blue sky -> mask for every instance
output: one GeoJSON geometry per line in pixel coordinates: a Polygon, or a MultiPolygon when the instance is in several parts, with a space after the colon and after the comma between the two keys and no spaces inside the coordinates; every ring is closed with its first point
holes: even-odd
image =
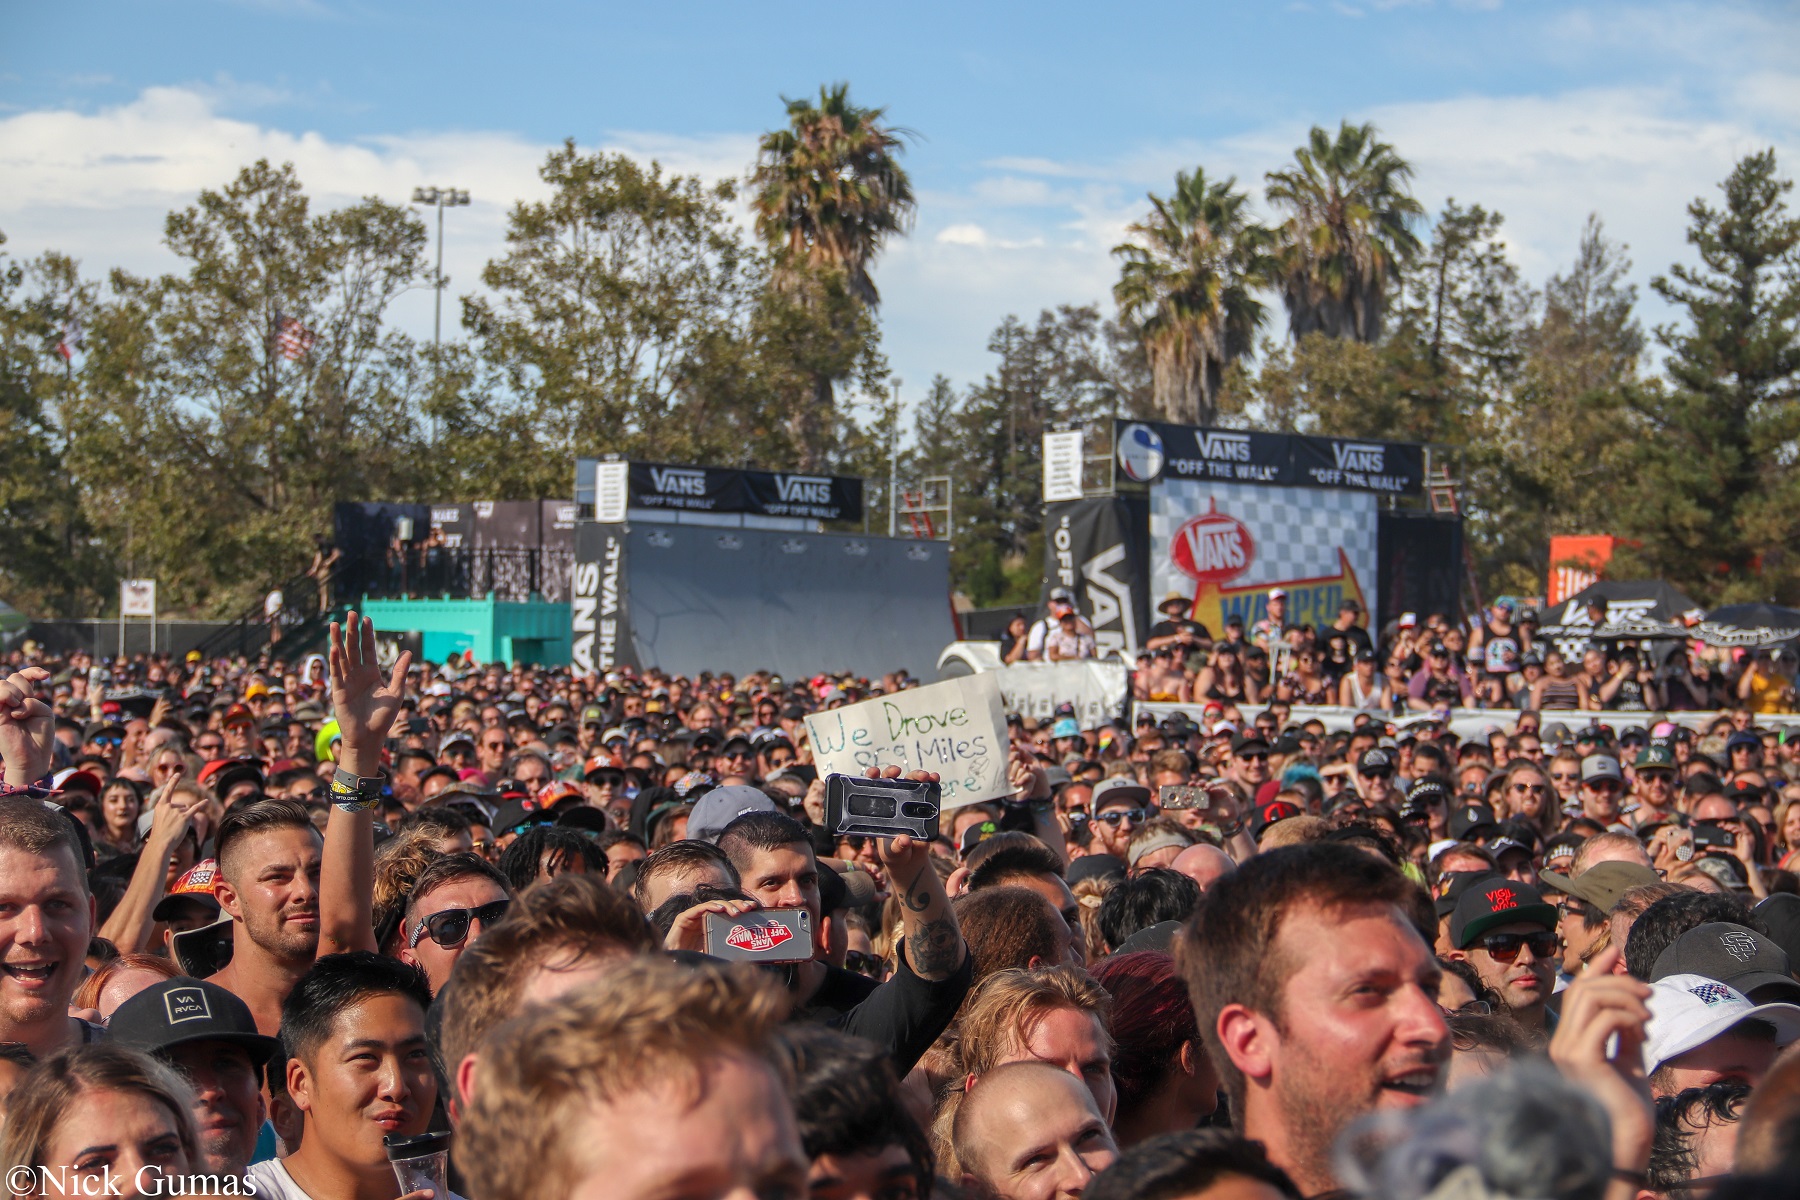
{"type": "MultiPolygon", "coordinates": [[[[811,4],[374,3],[369,0],[174,0],[46,5],[7,0],[0,11],[0,219],[12,253],[64,248],[97,273],[115,264],[146,272],[171,265],[159,243],[161,216],[259,155],[292,159],[323,204],[373,192],[403,200],[421,182],[465,186],[477,204],[449,217],[446,264],[458,292],[473,289],[481,262],[499,250],[509,204],[540,193],[534,167],[563,138],[638,154],[711,177],[743,173],[759,132],[781,120],[781,99],[838,79],[919,135],[906,159],[921,199],[916,230],[878,265],[886,350],[913,397],[937,371],[966,383],[988,370],[987,334],[1004,314],[1106,298],[1115,267],[1108,253],[1151,191],[1194,164],[1253,183],[1282,163],[1312,124],[1373,119],[1417,168],[1416,191],[1433,210],[1448,196],[1502,211],[1516,260],[1535,283],[1568,261],[1589,210],[1631,247],[1640,284],[1681,255],[1686,202],[1709,192],[1741,154],[1774,144],[1793,175],[1800,153],[1800,9],[1790,3],[1552,3],[1547,0],[1364,0],[1330,3],[913,4],[880,8],[811,4]]],[[[402,298],[393,319],[429,335],[430,295],[402,298]]]]}

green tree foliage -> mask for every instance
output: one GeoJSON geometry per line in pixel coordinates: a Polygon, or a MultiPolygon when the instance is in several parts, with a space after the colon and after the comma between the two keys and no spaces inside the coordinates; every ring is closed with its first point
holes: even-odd
{"type": "Polygon", "coordinates": [[[1155,405],[1163,420],[1210,425],[1215,422],[1226,369],[1253,350],[1255,335],[1267,318],[1256,292],[1271,274],[1270,233],[1248,217],[1248,197],[1236,187],[1235,177],[1210,183],[1198,167],[1193,173],[1178,172],[1172,197],[1150,196],[1151,214],[1128,228],[1135,240],[1113,248],[1123,264],[1114,292],[1123,320],[1138,331],[1152,370],[1155,405]]]}
{"type": "Polygon", "coordinates": [[[57,353],[65,338],[80,340],[81,315],[91,306],[95,288],[79,281],[73,262],[54,253],[25,265],[0,253],[0,446],[5,447],[5,469],[0,471],[0,597],[25,612],[72,613],[97,610],[114,586],[105,557],[91,544],[76,482],[69,476],[64,461],[66,448],[58,413],[71,388],[66,360],[57,353]]]}
{"type": "Polygon", "coordinates": [[[1641,543],[1634,556],[1645,568],[1696,587],[1702,600],[1800,597],[1800,566],[1792,552],[1800,540],[1800,485],[1795,476],[1795,448],[1800,428],[1800,224],[1785,200],[1794,184],[1780,175],[1771,149],[1742,159],[1722,185],[1722,207],[1697,199],[1690,204],[1688,240],[1699,257],[1698,265],[1678,264],[1651,286],[1684,314],[1685,324],[1659,326],[1656,339],[1666,350],[1667,385],[1635,388],[1625,397],[1638,431],[1626,459],[1627,494],[1620,498],[1621,531],[1641,543]]]}
{"type": "Polygon", "coordinates": [[[1267,175],[1267,199],[1284,217],[1276,250],[1281,293],[1288,310],[1290,332],[1297,340],[1312,332],[1367,342],[1377,341],[1382,331],[1386,302],[1403,269],[1420,248],[1411,224],[1424,210],[1408,190],[1411,168],[1370,124],[1355,126],[1344,120],[1335,138],[1315,125],[1306,144],[1295,151],[1296,166],[1267,175]]]}
{"type": "Polygon", "coordinates": [[[904,149],[905,132],[885,124],[885,109],[860,107],[851,102],[847,83],[822,87],[816,103],[809,99],[787,99],[788,126],[765,134],[750,180],[756,229],[773,255],[775,291],[768,316],[772,335],[791,347],[785,359],[809,381],[810,395],[791,404],[786,423],[798,466],[809,470],[829,462],[838,385],[861,373],[866,382],[880,367],[871,357],[876,337],[872,314],[880,299],[870,271],[889,237],[909,229],[915,206],[910,180],[897,159],[904,149]]]}
{"type": "Polygon", "coordinates": [[[413,346],[381,324],[389,303],[422,277],[426,231],[416,215],[375,198],[315,216],[293,168],[260,161],[165,222],[165,243],[183,263],[179,271],[151,280],[114,272],[109,298],[90,313],[78,386],[63,410],[70,468],[82,485],[88,518],[126,568],[158,579],[171,605],[229,613],[303,562],[315,535],[329,528],[333,501],[403,493],[422,454],[413,346]],[[309,347],[290,359],[277,341],[285,319],[300,322],[313,338],[309,347]]]}

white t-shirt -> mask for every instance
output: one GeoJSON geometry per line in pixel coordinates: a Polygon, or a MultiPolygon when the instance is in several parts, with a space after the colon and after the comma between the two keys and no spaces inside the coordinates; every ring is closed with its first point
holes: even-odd
{"type": "MultiPolygon", "coordinates": [[[[247,1174],[255,1183],[255,1196],[267,1200],[316,1200],[298,1186],[286,1169],[281,1160],[273,1159],[253,1164],[247,1174]]],[[[449,1192],[447,1200],[464,1200],[453,1192],[449,1192]]]]}

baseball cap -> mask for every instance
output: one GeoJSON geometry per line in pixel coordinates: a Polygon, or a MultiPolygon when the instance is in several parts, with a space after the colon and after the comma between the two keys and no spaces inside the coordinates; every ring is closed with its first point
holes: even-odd
{"type": "Polygon", "coordinates": [[[747,785],[740,784],[714,788],[698,798],[689,819],[687,838],[714,843],[727,825],[740,816],[754,812],[779,812],[774,801],[760,789],[747,785]]]}
{"type": "MultiPolygon", "coordinates": [[[[1423,778],[1414,782],[1408,790],[1400,809],[1400,815],[1403,819],[1427,815],[1434,804],[1448,804],[1449,796],[1443,784],[1435,779],[1423,778]]],[[[1369,753],[1380,753],[1386,758],[1385,751],[1370,751],[1369,753]]]]}
{"type": "Polygon", "coordinates": [[[1269,600],[1280,599],[1284,599],[1288,596],[1284,588],[1277,587],[1269,590],[1267,594],[1269,600]]]}
{"type": "Polygon", "coordinates": [[[1650,982],[1674,975],[1699,975],[1722,982],[1760,1002],[1800,1002],[1800,982],[1793,977],[1789,957],[1776,943],[1744,926],[1728,922],[1708,922],[1681,935],[1660,954],[1652,967],[1650,982]]]}
{"type": "Polygon", "coordinates": [[[1660,882],[1654,870],[1637,863],[1618,861],[1604,861],[1596,864],[1575,878],[1546,869],[1539,872],[1538,877],[1545,886],[1587,902],[1604,913],[1610,912],[1631,887],[1660,882]]]}
{"type": "Polygon", "coordinates": [[[1726,750],[1728,751],[1741,747],[1761,747],[1761,738],[1755,733],[1748,731],[1738,731],[1730,736],[1726,743],[1726,750]]]}
{"type": "Polygon", "coordinates": [[[1078,737],[1080,733],[1078,723],[1074,717],[1063,717],[1055,721],[1052,730],[1052,737],[1057,738],[1069,738],[1078,737]]]}
{"type": "Polygon", "coordinates": [[[1075,596],[1071,590],[1059,586],[1051,590],[1048,597],[1048,601],[1075,604],[1075,596]]]}
{"type": "Polygon", "coordinates": [[[580,721],[582,725],[599,724],[604,724],[606,717],[606,711],[601,705],[591,704],[583,707],[580,713],[580,721]]]}
{"type": "Polygon", "coordinates": [[[1152,798],[1148,789],[1131,778],[1120,776],[1103,780],[1093,788],[1089,805],[1091,812],[1098,813],[1103,805],[1124,801],[1147,805],[1152,798]]]}
{"type": "Polygon", "coordinates": [[[1291,802],[1277,800],[1259,805],[1253,809],[1248,820],[1252,838],[1259,841],[1265,831],[1280,821],[1302,815],[1302,810],[1291,802]]]}
{"type": "Polygon", "coordinates": [[[959,857],[966,857],[980,843],[994,836],[1000,831],[997,823],[990,820],[977,822],[967,827],[962,834],[959,846],[959,857]]]}
{"type": "Polygon", "coordinates": [[[1634,769],[1673,769],[1676,765],[1673,752],[1669,745],[1659,740],[1648,743],[1636,756],[1634,762],[1634,769]]]}
{"type": "Polygon", "coordinates": [[[1400,628],[1412,628],[1417,626],[1418,621],[1417,614],[1413,612],[1405,612],[1399,617],[1398,624],[1400,628]]]}
{"type": "Polygon", "coordinates": [[[154,1053],[196,1041],[218,1041],[242,1046],[260,1072],[279,1047],[277,1039],[259,1034],[249,1008],[239,997],[220,986],[190,977],[177,977],[159,983],[136,994],[120,1005],[107,1024],[107,1041],[154,1053]]]}
{"type": "Polygon", "coordinates": [[[1365,751],[1359,756],[1356,767],[1358,773],[1386,770],[1391,772],[1394,766],[1393,756],[1379,746],[1365,751]]]}
{"type": "Polygon", "coordinates": [[[1451,940],[1458,949],[1466,949],[1489,930],[1508,924],[1524,922],[1542,925],[1545,929],[1555,929],[1558,914],[1531,886],[1495,875],[1463,893],[1453,913],[1451,925],[1451,940]]]}
{"type": "Polygon", "coordinates": [[[1618,761],[1611,756],[1595,754],[1586,756],[1581,763],[1581,783],[1586,783],[1607,779],[1622,783],[1622,772],[1618,761]]]}
{"type": "Polygon", "coordinates": [[[1493,809],[1485,803],[1468,803],[1460,806],[1450,814],[1448,825],[1449,836],[1456,841],[1476,839],[1498,831],[1498,822],[1493,809]]]}
{"type": "Polygon", "coordinates": [[[197,863],[179,878],[174,886],[157,903],[152,914],[154,920],[167,921],[177,914],[185,904],[196,904],[209,909],[214,916],[222,911],[215,895],[215,888],[218,878],[218,864],[216,859],[208,858],[197,863]]]}
{"type": "Polygon", "coordinates": [[[1760,1019],[1776,1026],[1778,1043],[1784,1046],[1800,1036],[1800,1006],[1781,1002],[1758,1005],[1729,985],[1699,974],[1674,974],[1653,982],[1647,1003],[1651,1016],[1646,1026],[1643,1050],[1645,1072],[1652,1073],[1667,1062],[1701,1046],[1749,1019],[1760,1019]]]}
{"type": "Polygon", "coordinates": [[[1790,961],[1800,956],[1800,896],[1776,892],[1754,905],[1753,912],[1769,931],[1769,937],[1789,955],[1790,961]]]}
{"type": "Polygon", "coordinates": [[[1449,916],[1454,912],[1464,892],[1479,881],[1504,878],[1492,869],[1484,868],[1473,871],[1457,872],[1446,872],[1439,878],[1445,892],[1434,899],[1434,908],[1439,919],[1449,916]]]}

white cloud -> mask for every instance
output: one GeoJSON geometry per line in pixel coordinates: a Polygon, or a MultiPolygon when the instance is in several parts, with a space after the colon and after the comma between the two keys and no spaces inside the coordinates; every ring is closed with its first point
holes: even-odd
{"type": "MultiPolygon", "coordinates": [[[[160,243],[163,218],[205,188],[222,186],[255,157],[292,162],[318,204],[331,207],[370,194],[403,201],[417,185],[454,185],[472,192],[474,205],[447,215],[445,258],[454,294],[476,290],[480,267],[503,248],[506,213],[513,203],[545,194],[536,172],[550,146],[502,132],[397,132],[346,142],[224,115],[224,81],[202,87],[150,87],[129,103],[95,112],[35,111],[0,116],[0,224],[15,255],[57,247],[77,255],[91,275],[117,265],[145,274],[175,265],[160,243]]],[[[1741,155],[1774,144],[1790,176],[1800,169],[1800,76],[1780,67],[1759,67],[1724,82],[1706,116],[1680,87],[1595,89],[1550,96],[1466,96],[1388,105],[1363,112],[1416,165],[1416,191],[1434,210],[1448,196],[1505,213],[1507,236],[1523,272],[1535,283],[1571,262],[1585,214],[1598,210],[1613,236],[1631,244],[1639,284],[1689,256],[1683,238],[1688,200],[1709,195],[1741,155]]],[[[1042,307],[1107,301],[1117,268],[1109,252],[1143,210],[1146,191],[1167,192],[1176,171],[1203,165],[1210,177],[1233,175],[1255,196],[1264,172],[1286,161],[1311,122],[1296,118],[1269,122],[1225,138],[1073,148],[1066,160],[1007,154],[1004,144],[967,177],[927,179],[914,163],[920,189],[919,229],[892,245],[877,267],[887,352],[897,373],[921,385],[938,371],[967,383],[991,368],[987,336],[1008,312],[1030,320],[1042,307]]],[[[708,178],[742,177],[756,155],[752,133],[679,136],[650,131],[614,132],[584,140],[708,178]]],[[[393,316],[411,332],[429,335],[432,298],[423,292],[403,298],[393,316]]]]}

